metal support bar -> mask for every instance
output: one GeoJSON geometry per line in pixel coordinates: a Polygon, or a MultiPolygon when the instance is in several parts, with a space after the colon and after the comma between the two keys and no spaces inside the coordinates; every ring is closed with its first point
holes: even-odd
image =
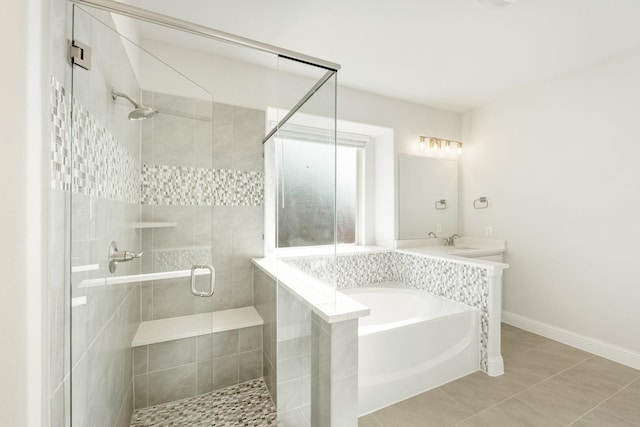
{"type": "Polygon", "coordinates": [[[261,42],[190,22],[112,0],[69,0],[73,3],[96,8],[121,15],[170,28],[215,40],[251,48],[256,50],[305,63],[314,66],[335,71],[342,67],[338,64],[261,42]]]}
{"type": "Polygon", "coordinates": [[[263,144],[267,142],[278,130],[281,127],[313,96],[337,71],[331,70],[324,74],[321,78],[298,102],[262,140],[263,144]]]}

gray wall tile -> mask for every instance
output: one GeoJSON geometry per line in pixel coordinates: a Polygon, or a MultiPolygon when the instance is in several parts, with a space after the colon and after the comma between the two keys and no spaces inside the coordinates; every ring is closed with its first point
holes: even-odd
{"type": "Polygon", "coordinates": [[[182,399],[196,395],[196,363],[155,372],[148,374],[148,402],[150,406],[182,399]]]}
{"type": "Polygon", "coordinates": [[[149,372],[153,372],[169,368],[183,365],[195,362],[196,358],[196,337],[183,339],[148,345],[148,368],[149,372]]]}
{"type": "Polygon", "coordinates": [[[213,390],[213,360],[205,360],[207,361],[197,362],[197,394],[201,394],[209,392],[213,390]]]}
{"type": "Polygon", "coordinates": [[[262,377],[263,373],[262,359],[262,349],[241,353],[238,354],[239,364],[239,382],[243,382],[262,377]]]}
{"type": "Polygon", "coordinates": [[[141,346],[133,349],[134,359],[134,375],[138,375],[143,374],[148,372],[148,346],[141,346]]]}
{"type": "Polygon", "coordinates": [[[233,308],[232,281],[231,277],[233,273],[230,271],[216,271],[215,293],[212,297],[213,311],[227,310],[228,309],[233,308]]]}
{"type": "MultiPolygon", "coordinates": [[[[153,319],[160,319],[201,313],[213,311],[215,304],[216,295],[210,298],[195,297],[190,290],[190,278],[178,278],[153,282],[153,319]]],[[[220,281],[219,274],[216,277],[216,294],[220,281]]]]}
{"type": "Polygon", "coordinates": [[[238,353],[238,330],[231,330],[229,331],[221,332],[212,334],[212,350],[211,350],[213,358],[230,355],[238,353]]]}
{"type": "Polygon", "coordinates": [[[236,270],[232,272],[232,306],[236,308],[249,306],[253,306],[253,272],[251,268],[246,270],[236,270]]]}
{"type": "Polygon", "coordinates": [[[358,374],[358,318],[346,321],[332,324],[332,330],[331,337],[332,341],[331,360],[331,374],[333,379],[339,379],[352,376],[358,374]]]}
{"type": "Polygon", "coordinates": [[[239,206],[233,208],[235,213],[233,220],[232,253],[232,266],[234,270],[247,269],[252,269],[251,258],[262,257],[264,252],[263,241],[262,236],[264,232],[264,227],[263,210],[261,206],[239,206]]]}
{"type": "Polygon", "coordinates": [[[209,360],[213,358],[212,347],[212,334],[206,334],[208,335],[203,335],[196,337],[197,343],[197,361],[204,361],[209,360]]]}
{"type": "Polygon", "coordinates": [[[263,171],[263,148],[262,139],[265,134],[265,113],[262,111],[239,107],[234,107],[233,112],[233,165],[234,169],[245,170],[252,170],[263,171]]]}
{"type": "Polygon", "coordinates": [[[253,350],[262,350],[262,326],[253,326],[253,327],[238,329],[238,351],[243,352],[253,350]]]}
{"type": "Polygon", "coordinates": [[[143,408],[149,406],[148,401],[148,377],[147,373],[142,375],[138,375],[134,377],[134,405],[136,409],[143,408]]]}
{"type": "Polygon", "coordinates": [[[231,385],[238,384],[238,354],[213,359],[213,389],[223,388],[231,385]]]}

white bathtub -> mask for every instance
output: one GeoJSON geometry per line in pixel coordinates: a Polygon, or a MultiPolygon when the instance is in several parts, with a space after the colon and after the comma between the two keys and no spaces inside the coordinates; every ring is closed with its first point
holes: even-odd
{"type": "Polygon", "coordinates": [[[344,289],[343,293],[371,308],[371,315],[359,319],[359,415],[366,414],[479,370],[480,349],[479,338],[479,313],[477,309],[437,296],[398,285],[387,287],[368,287],[344,289]]]}

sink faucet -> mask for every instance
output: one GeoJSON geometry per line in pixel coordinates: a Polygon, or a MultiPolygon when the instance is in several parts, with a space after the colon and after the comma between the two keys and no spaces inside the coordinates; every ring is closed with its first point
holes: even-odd
{"type": "Polygon", "coordinates": [[[447,238],[445,238],[445,246],[454,246],[455,244],[455,240],[461,237],[457,234],[453,234],[451,237],[447,238]]]}

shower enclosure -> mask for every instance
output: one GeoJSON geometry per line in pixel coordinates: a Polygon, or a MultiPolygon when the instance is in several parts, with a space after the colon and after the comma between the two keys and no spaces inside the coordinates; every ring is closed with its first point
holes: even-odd
{"type": "Polygon", "coordinates": [[[64,254],[69,266],[68,338],[65,355],[55,362],[67,389],[64,417],[52,419],[53,425],[96,426],[202,425],[322,425],[314,417],[314,379],[311,363],[311,310],[277,282],[273,293],[262,293],[254,284],[253,259],[276,253],[280,246],[324,245],[334,260],[321,267],[330,272],[327,286],[335,291],[335,130],[337,65],[107,0],[74,1],[70,47],[72,67],[71,86],[52,80],[53,119],[60,133],[53,146],[54,187],[69,194],[68,251],[64,254]],[[284,159],[309,163],[294,181],[284,173],[284,159]],[[310,188],[323,184],[315,193],[289,191],[291,187],[310,188]],[[300,152],[307,145],[313,154],[300,152]],[[287,238],[279,236],[287,228],[287,238]]]}

